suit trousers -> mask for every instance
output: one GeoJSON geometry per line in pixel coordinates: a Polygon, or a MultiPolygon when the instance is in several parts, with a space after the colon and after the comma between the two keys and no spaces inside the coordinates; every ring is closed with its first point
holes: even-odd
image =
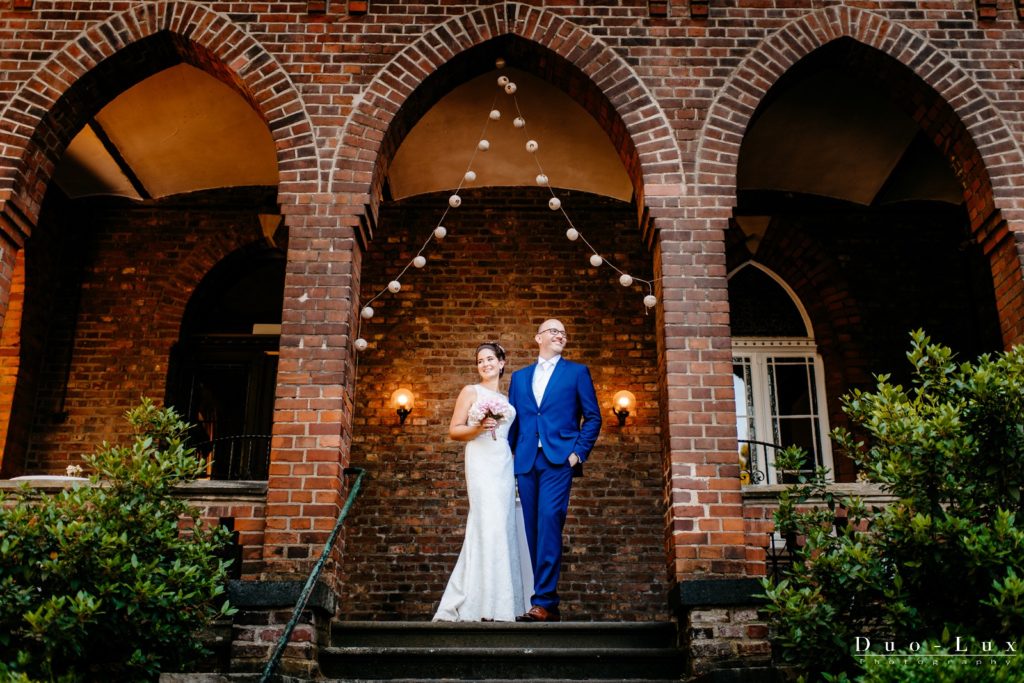
{"type": "Polygon", "coordinates": [[[560,575],[562,552],[562,534],[567,513],[572,481],[572,468],[566,463],[555,465],[538,449],[533,465],[527,473],[517,475],[517,481],[534,576],[534,593],[530,603],[548,609],[559,605],[557,587],[560,575]]]}

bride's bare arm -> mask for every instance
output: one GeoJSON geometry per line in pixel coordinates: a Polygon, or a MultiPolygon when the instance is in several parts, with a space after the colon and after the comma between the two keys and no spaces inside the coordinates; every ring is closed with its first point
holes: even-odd
{"type": "Polygon", "coordinates": [[[468,412],[476,397],[476,392],[473,386],[468,385],[463,388],[458,397],[450,424],[449,435],[452,439],[459,441],[469,441],[475,438],[488,428],[493,429],[497,424],[495,420],[487,418],[479,426],[468,426],[468,412]]]}

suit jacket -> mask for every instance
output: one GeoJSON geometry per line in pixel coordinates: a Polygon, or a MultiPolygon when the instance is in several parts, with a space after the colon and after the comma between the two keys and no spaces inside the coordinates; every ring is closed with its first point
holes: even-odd
{"type": "Polygon", "coordinates": [[[515,474],[521,474],[530,470],[536,455],[539,442],[547,459],[554,464],[564,464],[572,453],[577,453],[581,463],[587,459],[597,439],[601,425],[600,411],[590,372],[586,366],[561,358],[556,364],[539,407],[533,393],[533,375],[539,365],[534,364],[512,373],[509,391],[509,400],[516,410],[516,418],[510,428],[509,441],[515,456],[515,474]]]}

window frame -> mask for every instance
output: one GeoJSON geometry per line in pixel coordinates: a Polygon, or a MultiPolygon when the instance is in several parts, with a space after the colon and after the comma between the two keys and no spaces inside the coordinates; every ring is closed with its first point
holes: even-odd
{"type": "MultiPolygon", "coordinates": [[[[768,375],[768,358],[798,358],[810,360],[813,374],[813,397],[816,411],[808,416],[815,421],[819,443],[819,454],[811,454],[817,466],[823,466],[829,469],[828,478],[832,481],[834,470],[829,427],[823,362],[813,338],[753,337],[739,337],[732,340],[732,354],[734,366],[746,358],[750,362],[753,406],[754,441],[774,443],[775,425],[776,418],[771,415],[771,386],[768,375]]],[[[748,485],[767,485],[779,482],[773,459],[768,458],[763,482],[750,481],[748,485]]],[[[736,403],[737,435],[739,439],[739,407],[747,408],[746,396],[735,396],[736,403]]],[[[761,464],[748,459],[748,467],[753,466],[760,468],[761,464]]],[[[756,452],[748,457],[756,458],[756,452]]]]}

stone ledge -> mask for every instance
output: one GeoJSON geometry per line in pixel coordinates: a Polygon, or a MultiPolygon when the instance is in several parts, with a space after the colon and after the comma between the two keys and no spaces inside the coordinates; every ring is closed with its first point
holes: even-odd
{"type": "Polygon", "coordinates": [[[758,606],[764,603],[764,599],[759,596],[763,589],[758,578],[724,578],[722,579],[697,579],[680,582],[673,587],[669,594],[669,603],[674,611],[679,612],[698,607],[725,606],[758,606]]]}
{"type": "MultiPolygon", "coordinates": [[[[274,581],[251,581],[233,580],[228,583],[228,597],[232,606],[241,609],[275,609],[294,608],[305,585],[305,581],[278,580],[274,581]]],[[[317,583],[310,596],[306,608],[321,610],[330,615],[334,615],[337,605],[337,598],[329,588],[322,583],[317,583]]]]}

